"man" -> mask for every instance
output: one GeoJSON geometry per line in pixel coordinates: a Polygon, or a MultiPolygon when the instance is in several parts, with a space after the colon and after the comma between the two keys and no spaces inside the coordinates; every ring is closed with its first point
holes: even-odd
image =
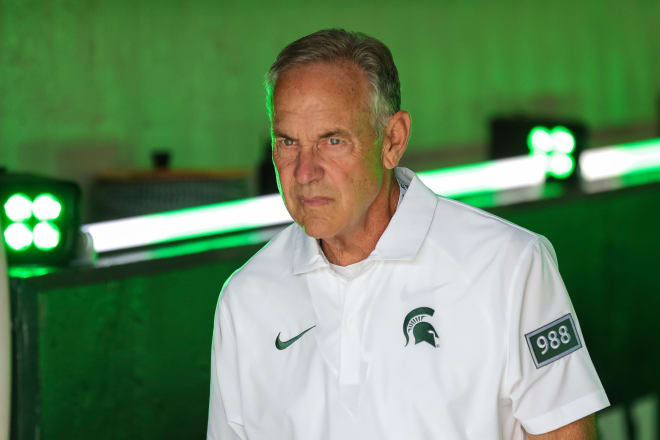
{"type": "Polygon", "coordinates": [[[389,50],[376,39],[340,30],[323,30],[295,42],[283,49],[267,75],[267,95],[279,191],[295,222],[277,236],[226,282],[215,314],[208,438],[253,440],[442,439],[522,439],[579,439],[595,438],[592,414],[609,404],[587,352],[574,311],[558,273],[552,246],[542,237],[472,207],[434,195],[410,170],[396,167],[406,147],[412,122],[408,113],[401,110],[398,74],[389,50]]]}

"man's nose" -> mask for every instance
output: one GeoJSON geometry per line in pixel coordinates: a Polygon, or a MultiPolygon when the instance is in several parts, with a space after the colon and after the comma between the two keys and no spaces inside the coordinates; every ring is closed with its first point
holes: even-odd
{"type": "Polygon", "coordinates": [[[302,148],[299,153],[295,171],[295,179],[301,184],[311,183],[319,179],[322,175],[322,169],[319,163],[319,158],[317,152],[315,152],[313,148],[302,148]]]}

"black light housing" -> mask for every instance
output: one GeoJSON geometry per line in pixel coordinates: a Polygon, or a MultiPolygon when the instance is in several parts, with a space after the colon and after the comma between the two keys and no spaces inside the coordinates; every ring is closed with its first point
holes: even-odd
{"type": "Polygon", "coordinates": [[[531,154],[536,155],[546,155],[548,159],[548,176],[557,179],[577,180],[577,173],[574,173],[579,155],[586,145],[588,138],[588,130],[584,124],[577,121],[521,116],[508,117],[496,117],[491,120],[490,127],[491,142],[490,147],[490,159],[498,159],[531,154]]]}
{"type": "Polygon", "coordinates": [[[9,265],[39,264],[44,265],[61,265],[69,261],[74,253],[80,227],[80,211],[81,191],[78,185],[74,182],[37,176],[32,174],[12,173],[0,174],[0,222],[2,235],[0,237],[4,242],[9,265]]]}
{"type": "Polygon", "coordinates": [[[490,120],[490,159],[496,159],[524,155],[530,153],[529,136],[535,128],[545,128],[550,131],[558,127],[564,128],[571,133],[575,140],[575,147],[573,154],[577,157],[580,151],[585,147],[588,140],[588,131],[586,126],[582,123],[578,121],[546,118],[539,118],[524,116],[509,116],[505,117],[496,117],[490,120]]]}

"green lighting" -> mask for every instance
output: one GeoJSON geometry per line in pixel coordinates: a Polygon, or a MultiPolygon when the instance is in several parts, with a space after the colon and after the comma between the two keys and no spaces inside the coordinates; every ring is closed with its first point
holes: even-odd
{"type": "Polygon", "coordinates": [[[500,191],[523,187],[542,185],[545,181],[547,162],[545,155],[531,155],[467,165],[417,173],[420,180],[436,193],[448,197],[467,196],[485,192],[500,191]]]}
{"type": "MultiPolygon", "coordinates": [[[[81,229],[92,237],[94,250],[100,253],[135,248],[180,240],[285,224],[292,221],[279,195],[275,194],[266,196],[164,213],[84,225],[81,229]]],[[[434,192],[449,197],[472,197],[468,202],[488,206],[510,202],[507,193],[512,189],[522,189],[536,197],[536,191],[543,197],[559,197],[563,186],[556,181],[557,186],[551,188],[546,181],[547,174],[559,179],[566,178],[574,173],[576,166],[575,159],[569,151],[574,151],[576,145],[573,135],[562,127],[556,127],[551,131],[537,126],[541,147],[552,140],[552,146],[547,152],[506,159],[418,173],[419,178],[434,192]],[[554,194],[546,193],[550,187],[554,194]]],[[[588,180],[652,171],[660,175],[660,138],[639,143],[582,152],[580,158],[582,178],[588,180]]],[[[208,244],[191,244],[189,249],[201,250],[208,244]]]]}
{"type": "Polygon", "coordinates": [[[4,232],[4,237],[5,241],[10,248],[16,251],[21,251],[27,249],[31,244],[33,239],[32,234],[28,226],[23,223],[12,223],[4,232]]]}
{"type": "Polygon", "coordinates": [[[547,128],[540,126],[538,126],[531,129],[527,141],[529,149],[533,154],[548,153],[552,151],[554,144],[554,140],[547,128]]]}
{"type": "Polygon", "coordinates": [[[532,154],[547,154],[553,152],[557,152],[567,154],[571,154],[575,150],[576,142],[574,135],[566,128],[562,126],[555,127],[551,130],[541,126],[537,126],[530,130],[527,141],[529,149],[532,154]]]}
{"type": "Polygon", "coordinates": [[[18,222],[26,220],[30,218],[32,214],[32,203],[26,195],[21,193],[18,193],[11,196],[4,205],[4,209],[7,216],[10,220],[18,222]]]}
{"type": "Polygon", "coordinates": [[[56,197],[51,194],[46,193],[38,196],[34,201],[32,205],[32,212],[37,219],[42,220],[53,220],[58,218],[63,207],[56,197]]]}
{"type": "Polygon", "coordinates": [[[645,141],[587,150],[580,155],[580,166],[582,178],[586,181],[593,181],[644,173],[660,172],[660,138],[645,141]]]}
{"type": "Polygon", "coordinates": [[[42,250],[51,250],[59,245],[61,235],[59,229],[54,224],[44,221],[37,224],[34,228],[33,234],[34,238],[34,243],[36,247],[42,250]]]}
{"type": "Polygon", "coordinates": [[[575,168],[575,162],[572,156],[568,154],[555,153],[549,156],[548,168],[548,172],[554,177],[559,179],[563,179],[569,177],[573,172],[575,168]]]}
{"type": "Polygon", "coordinates": [[[279,194],[274,194],[258,197],[193,208],[84,225],[82,231],[92,236],[94,249],[98,252],[105,252],[192,238],[290,223],[292,220],[279,194]]]}
{"type": "Polygon", "coordinates": [[[567,128],[560,126],[556,126],[552,131],[551,135],[553,143],[554,151],[566,154],[570,154],[574,151],[576,143],[575,138],[571,132],[567,128]]]}
{"type": "Polygon", "coordinates": [[[21,173],[6,172],[0,174],[0,240],[5,243],[7,254],[7,265],[14,267],[21,265],[60,265],[66,263],[75,257],[80,229],[80,211],[81,191],[79,186],[74,182],[50,178],[29,173],[21,173]]]}
{"type": "Polygon", "coordinates": [[[531,129],[527,139],[530,155],[540,155],[547,156],[548,160],[547,165],[547,173],[556,178],[561,179],[569,177],[575,169],[575,161],[572,155],[575,149],[576,143],[574,135],[566,128],[562,126],[557,126],[550,130],[542,126],[538,126],[531,129]]]}
{"type": "MultiPolygon", "coordinates": [[[[92,237],[94,250],[100,253],[151,245],[179,240],[285,224],[293,222],[279,194],[265,196],[182,210],[84,225],[81,229],[92,237]]],[[[450,197],[462,196],[489,191],[498,191],[533,186],[541,186],[545,182],[548,159],[547,155],[529,155],[519,157],[428,172],[418,173],[419,177],[430,189],[439,194],[450,197]]]]}
{"type": "Polygon", "coordinates": [[[38,266],[17,266],[11,267],[11,265],[8,269],[8,275],[13,278],[30,278],[35,277],[42,276],[55,271],[54,267],[38,266]]]}

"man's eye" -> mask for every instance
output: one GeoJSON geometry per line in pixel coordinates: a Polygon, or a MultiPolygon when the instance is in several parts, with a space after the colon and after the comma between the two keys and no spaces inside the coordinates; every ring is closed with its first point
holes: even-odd
{"type": "Polygon", "coordinates": [[[331,145],[339,145],[341,142],[341,140],[337,138],[329,138],[328,143],[331,145]]]}
{"type": "Polygon", "coordinates": [[[294,143],[295,142],[291,139],[285,138],[281,141],[283,145],[288,146],[292,146],[294,143]]]}

